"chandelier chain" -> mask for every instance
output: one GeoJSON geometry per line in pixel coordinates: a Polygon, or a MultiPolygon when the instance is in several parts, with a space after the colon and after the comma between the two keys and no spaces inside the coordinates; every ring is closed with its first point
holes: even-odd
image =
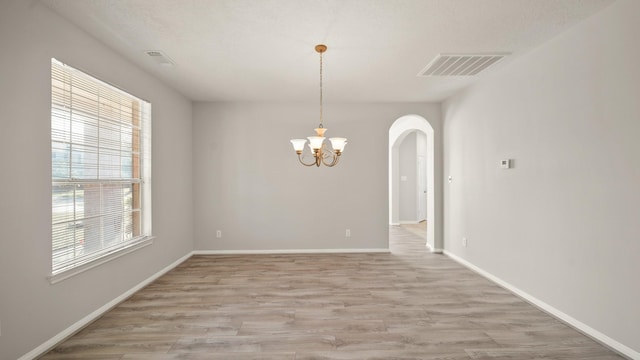
{"type": "Polygon", "coordinates": [[[320,52],[320,123],[319,128],[323,128],[323,54],[324,53],[320,52]]]}

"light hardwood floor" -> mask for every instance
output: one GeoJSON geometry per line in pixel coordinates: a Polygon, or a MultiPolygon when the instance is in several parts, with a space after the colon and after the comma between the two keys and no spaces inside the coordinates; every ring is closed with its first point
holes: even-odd
{"type": "Polygon", "coordinates": [[[593,359],[606,360],[623,358],[443,255],[428,254],[421,238],[399,226],[390,229],[391,254],[359,254],[195,256],[133,296],[43,357],[43,359],[106,359],[136,360],[219,359],[305,360],[316,359],[427,359],[431,360],[492,359],[593,359]]]}
{"type": "Polygon", "coordinates": [[[426,221],[422,221],[416,224],[404,224],[400,225],[403,229],[407,230],[412,233],[421,237],[422,238],[426,238],[427,228],[427,226],[426,221]]]}

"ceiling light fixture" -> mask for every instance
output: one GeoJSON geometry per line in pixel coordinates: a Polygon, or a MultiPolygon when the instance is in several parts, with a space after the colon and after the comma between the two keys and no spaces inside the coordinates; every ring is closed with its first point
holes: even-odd
{"type": "Polygon", "coordinates": [[[319,44],[315,46],[315,50],[319,53],[320,57],[320,122],[318,128],[315,128],[316,136],[308,136],[310,153],[315,158],[310,162],[305,162],[304,159],[307,154],[304,150],[307,139],[294,139],[290,140],[301,164],[308,166],[316,165],[318,167],[322,164],[328,167],[332,167],[337,164],[347,142],[347,138],[341,138],[337,137],[328,139],[331,143],[332,151],[325,144],[325,139],[324,134],[327,129],[323,127],[323,89],[322,85],[323,65],[322,58],[323,54],[327,49],[326,45],[319,44]]]}

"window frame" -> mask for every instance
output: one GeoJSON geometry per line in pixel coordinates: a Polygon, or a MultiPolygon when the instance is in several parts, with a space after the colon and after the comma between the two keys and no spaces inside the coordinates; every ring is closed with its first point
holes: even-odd
{"type": "Polygon", "coordinates": [[[60,281],[152,244],[153,240],[151,219],[151,103],[103,81],[85,72],[52,58],[51,63],[51,202],[51,272],[48,278],[52,284],[60,281]],[[67,190],[72,198],[70,205],[62,205],[56,210],[60,189],[67,190]],[[88,230],[95,236],[88,238],[95,248],[84,254],[85,245],[84,236],[88,230]],[[110,109],[120,112],[116,120],[110,119],[107,114],[110,109]],[[72,129],[74,124],[81,129],[80,135],[72,129]],[[119,99],[115,106],[108,107],[114,98],[119,99]],[[85,91],[90,97],[78,96],[85,91]],[[112,136],[101,137],[101,131],[112,136]],[[93,198],[86,199],[87,190],[93,198]],[[78,105],[73,104],[76,98],[87,101],[76,101],[78,105]],[[111,223],[106,220],[116,219],[111,223]]]}

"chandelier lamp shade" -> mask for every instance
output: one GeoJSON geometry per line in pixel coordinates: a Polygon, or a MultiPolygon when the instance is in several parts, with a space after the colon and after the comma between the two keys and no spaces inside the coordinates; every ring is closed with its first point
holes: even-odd
{"type": "Polygon", "coordinates": [[[327,130],[323,125],[323,83],[322,79],[323,71],[323,64],[322,60],[323,54],[327,49],[326,45],[319,44],[315,46],[315,50],[319,53],[320,57],[320,121],[319,126],[315,129],[316,135],[307,137],[307,139],[294,139],[290,140],[301,164],[308,166],[316,165],[318,168],[321,164],[331,168],[337,164],[347,142],[347,138],[336,137],[328,139],[331,144],[331,149],[326,145],[324,134],[327,130]],[[308,142],[309,153],[305,152],[305,145],[308,142]],[[314,158],[305,161],[309,154],[314,158]]]}

